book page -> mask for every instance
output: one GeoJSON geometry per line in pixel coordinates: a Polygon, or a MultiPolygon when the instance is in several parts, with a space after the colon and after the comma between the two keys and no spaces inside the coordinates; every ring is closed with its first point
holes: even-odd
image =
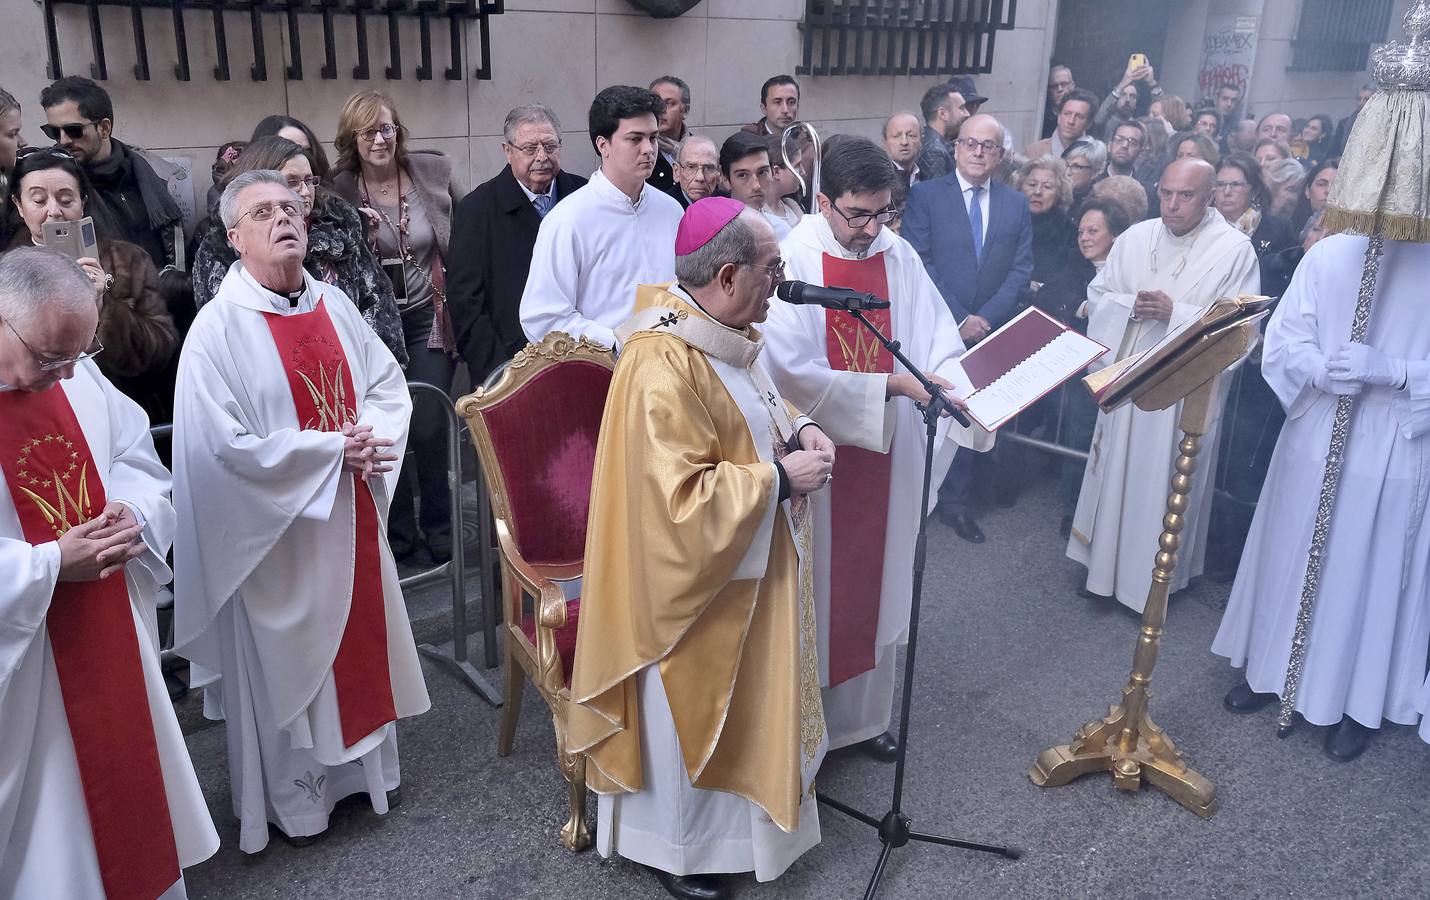
{"type": "Polygon", "coordinates": [[[1066,330],[1034,353],[1020,361],[995,381],[966,398],[970,412],[986,430],[995,430],[1062,383],[1075,375],[1107,350],[1101,344],[1070,330],[1066,330]]]}

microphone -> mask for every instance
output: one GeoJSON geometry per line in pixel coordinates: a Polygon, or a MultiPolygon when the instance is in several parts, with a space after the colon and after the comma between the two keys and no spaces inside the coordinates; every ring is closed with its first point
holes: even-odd
{"type": "Polygon", "coordinates": [[[857,292],[847,288],[818,286],[799,281],[785,281],[778,285],[775,293],[778,298],[788,303],[802,305],[818,305],[828,309],[848,311],[853,310],[864,310],[887,309],[890,305],[889,300],[881,299],[872,294],[857,292]]]}

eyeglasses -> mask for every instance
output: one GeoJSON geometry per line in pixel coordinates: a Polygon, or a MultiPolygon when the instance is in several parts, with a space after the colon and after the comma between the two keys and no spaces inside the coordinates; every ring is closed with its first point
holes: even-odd
{"type": "Polygon", "coordinates": [[[872,221],[876,221],[881,225],[889,223],[899,216],[899,209],[894,205],[874,213],[860,213],[852,215],[847,214],[831,201],[830,206],[844,218],[847,224],[852,228],[857,229],[865,227],[872,221]]]}
{"type": "Polygon", "coordinates": [[[362,130],[357,133],[357,137],[366,144],[370,144],[374,142],[379,135],[385,140],[392,140],[399,132],[399,126],[391,123],[386,123],[379,126],[362,130]]]}
{"type": "Polygon", "coordinates": [[[756,263],[748,263],[749,266],[768,270],[773,281],[779,282],[784,280],[785,267],[786,263],[782,258],[778,258],[772,265],[764,265],[756,263]]]}
{"type": "Polygon", "coordinates": [[[1084,161],[1076,161],[1078,162],[1069,161],[1066,166],[1069,171],[1091,171],[1093,167],[1088,163],[1084,161]]]}
{"type": "Polygon", "coordinates": [[[60,146],[47,146],[33,145],[18,149],[16,153],[17,160],[35,156],[44,156],[71,161],[77,161],[73,154],[60,146]]]}
{"type": "Polygon", "coordinates": [[[273,219],[278,211],[282,211],[286,216],[292,219],[302,219],[302,213],[298,205],[294,203],[285,201],[277,204],[266,203],[256,205],[243,213],[235,223],[235,227],[245,216],[251,216],[254,222],[265,222],[273,219]]]}
{"type": "Polygon", "coordinates": [[[91,343],[91,349],[84,353],[71,358],[57,359],[47,358],[34,349],[6,319],[5,324],[31,355],[41,372],[54,372],[79,363],[85,360],[93,358],[103,350],[103,345],[95,338],[91,343]]]}
{"type": "Polygon", "coordinates": [[[61,133],[73,141],[81,139],[86,129],[100,123],[92,121],[83,123],[69,123],[58,126],[47,124],[41,126],[41,130],[49,139],[57,141],[61,133]]]}
{"type": "Polygon", "coordinates": [[[306,186],[311,189],[316,190],[321,183],[321,178],[315,175],[297,178],[287,178],[288,187],[296,191],[302,186],[306,186]]]}
{"type": "Polygon", "coordinates": [[[560,152],[561,144],[559,140],[530,143],[522,145],[507,145],[526,158],[534,158],[539,151],[544,151],[547,156],[555,156],[560,152]]]}
{"type": "Polygon", "coordinates": [[[1249,187],[1249,183],[1245,181],[1219,181],[1215,183],[1216,190],[1227,191],[1236,190],[1249,187]]]}
{"type": "Polygon", "coordinates": [[[716,177],[719,171],[718,166],[714,164],[682,163],[680,168],[688,175],[694,176],[698,174],[703,176],[708,179],[712,179],[716,177]]]}
{"type": "Polygon", "coordinates": [[[991,155],[996,152],[1001,152],[1003,148],[1001,143],[990,140],[979,141],[973,138],[966,138],[955,141],[958,145],[970,152],[974,152],[981,150],[986,154],[991,155]]]}
{"type": "Polygon", "coordinates": [[[1141,145],[1141,139],[1137,137],[1119,136],[1114,136],[1111,141],[1112,146],[1125,146],[1129,147],[1141,145]]]}

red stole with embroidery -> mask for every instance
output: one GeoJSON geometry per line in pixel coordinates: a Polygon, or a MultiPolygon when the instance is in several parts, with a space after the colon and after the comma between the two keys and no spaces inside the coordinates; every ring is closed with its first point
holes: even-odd
{"type": "MultiPolygon", "coordinates": [[[[836,457],[834,482],[830,485],[832,520],[830,571],[829,673],[830,687],[874,669],[881,594],[892,465],[891,455],[851,447],[840,447],[836,457]]],[[[853,315],[826,309],[826,351],[832,370],[871,373],[893,373],[893,357],[853,315]]],[[[883,252],[861,260],[850,260],[823,254],[823,283],[890,299],[883,252]]],[[[890,309],[868,311],[864,315],[886,335],[892,330],[890,309]]]]}
{"type": "MultiPolygon", "coordinates": [[[[179,880],[180,870],[132,609],[124,574],[120,572],[92,582],[57,582],[45,622],[73,744],[104,891],[109,900],[153,900],[179,880]]],[[[102,513],[107,501],[103,479],[65,391],[58,384],[43,392],[0,391],[0,462],[26,541],[37,546],[53,541],[69,529],[102,513]]]]}
{"type": "MultiPolygon", "coordinates": [[[[344,744],[349,747],[396,718],[389,666],[380,549],[379,519],[374,499],[365,480],[348,473],[343,478],[353,484],[355,517],[354,568],[351,603],[341,642],[332,666],[344,744]]],[[[263,313],[287,376],[300,427],[305,430],[338,431],[344,424],[357,422],[357,397],[344,351],[321,297],[310,313],[287,315],[263,313]]]]}

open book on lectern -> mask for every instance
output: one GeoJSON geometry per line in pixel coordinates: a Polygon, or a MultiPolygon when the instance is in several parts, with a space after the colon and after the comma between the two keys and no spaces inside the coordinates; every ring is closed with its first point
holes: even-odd
{"type": "Polygon", "coordinates": [[[955,384],[956,392],[965,399],[971,417],[987,431],[995,431],[1025,409],[1075,375],[1107,351],[1106,347],[1076,332],[1037,308],[1030,307],[986,337],[959,359],[966,382],[955,384]]]}
{"type": "Polygon", "coordinates": [[[1140,390],[1165,377],[1168,364],[1183,365],[1214,344],[1218,338],[1232,329],[1268,315],[1276,298],[1261,296],[1241,295],[1235,298],[1219,298],[1199,316],[1172,330],[1153,346],[1085,377],[1083,381],[1101,408],[1109,410],[1134,397],[1140,390]]]}

